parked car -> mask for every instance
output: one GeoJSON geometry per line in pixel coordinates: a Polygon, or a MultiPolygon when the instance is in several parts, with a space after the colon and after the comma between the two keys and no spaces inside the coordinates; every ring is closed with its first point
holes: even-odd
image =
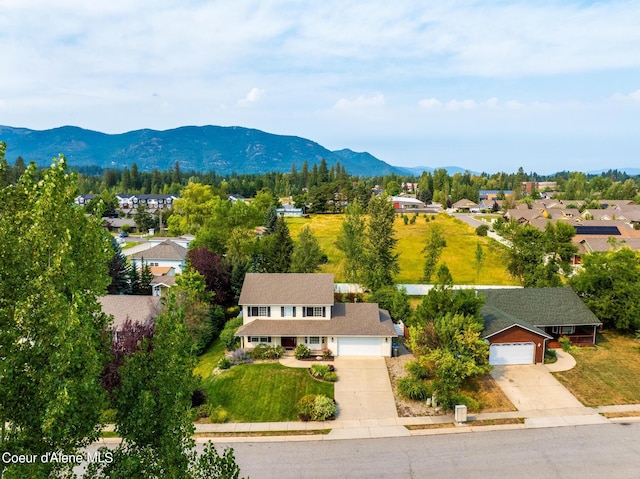
{"type": "Polygon", "coordinates": [[[125,238],[129,236],[130,235],[126,232],[123,231],[119,233],[119,237],[121,238],[125,238]]]}

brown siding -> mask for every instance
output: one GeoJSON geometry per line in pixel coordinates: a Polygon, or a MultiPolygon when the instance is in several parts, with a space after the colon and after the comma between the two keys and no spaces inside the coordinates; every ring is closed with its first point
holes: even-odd
{"type": "Polygon", "coordinates": [[[532,332],[514,325],[510,328],[494,335],[488,338],[490,344],[499,343],[533,342],[536,346],[535,359],[536,363],[540,363],[543,361],[544,347],[544,337],[543,337],[532,332]],[[541,347],[537,347],[539,343],[541,347]]]}

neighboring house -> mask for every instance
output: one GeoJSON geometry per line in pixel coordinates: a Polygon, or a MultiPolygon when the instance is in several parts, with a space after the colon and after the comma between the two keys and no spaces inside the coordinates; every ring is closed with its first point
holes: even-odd
{"type": "Polygon", "coordinates": [[[142,267],[143,263],[151,267],[168,267],[173,268],[176,274],[182,274],[186,264],[187,248],[169,239],[164,240],[142,251],[138,251],[128,256],[132,265],[139,269],[142,267]]]}
{"type": "Polygon", "coordinates": [[[242,310],[243,324],[236,333],[242,340],[242,348],[251,349],[259,344],[280,345],[289,350],[293,349],[299,344],[306,344],[314,353],[328,348],[336,356],[391,356],[393,338],[397,336],[388,312],[380,309],[376,303],[334,303],[334,283],[332,274],[313,274],[291,273],[272,274],[266,273],[248,273],[245,278],[239,301],[242,310]]]}
{"type": "Polygon", "coordinates": [[[479,190],[479,199],[492,204],[494,200],[498,200],[501,196],[504,197],[509,197],[513,196],[513,190],[479,190]]]}
{"type": "Polygon", "coordinates": [[[137,231],[137,225],[133,219],[125,218],[103,218],[103,225],[111,232],[116,232],[121,230],[124,225],[128,225],[129,231],[133,232],[137,231]]]}
{"type": "Polygon", "coordinates": [[[134,323],[144,324],[155,319],[159,313],[161,308],[160,298],[151,296],[121,295],[108,295],[97,298],[102,305],[102,309],[105,314],[113,316],[113,322],[111,327],[114,337],[114,342],[118,342],[118,332],[121,330],[127,319],[134,323]]]}
{"type": "Polygon", "coordinates": [[[478,213],[480,210],[480,206],[476,203],[470,200],[466,199],[462,199],[451,205],[455,210],[459,212],[465,212],[478,213]]]}
{"type": "Polygon", "coordinates": [[[292,205],[288,204],[284,204],[281,208],[276,208],[276,212],[279,216],[288,217],[303,217],[304,212],[302,208],[296,208],[292,205]]]}
{"type": "Polygon", "coordinates": [[[86,206],[87,203],[97,195],[94,194],[84,194],[77,196],[74,200],[75,204],[82,206],[86,206]]]}
{"type": "Polygon", "coordinates": [[[391,196],[390,200],[393,204],[395,210],[399,211],[412,210],[422,210],[426,208],[425,203],[413,197],[395,196],[391,196]]]}
{"type": "Polygon", "coordinates": [[[602,324],[570,287],[558,288],[531,288],[478,290],[486,299],[481,313],[484,320],[483,336],[490,344],[490,364],[495,365],[542,363],[546,347],[555,348],[560,346],[558,339],[563,336],[568,337],[573,345],[582,346],[595,346],[597,328],[602,324]]]}

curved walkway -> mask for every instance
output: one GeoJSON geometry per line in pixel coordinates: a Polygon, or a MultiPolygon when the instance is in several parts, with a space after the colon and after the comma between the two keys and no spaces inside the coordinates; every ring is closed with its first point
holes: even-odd
{"type": "Polygon", "coordinates": [[[574,368],[576,366],[576,362],[572,355],[566,352],[561,349],[555,349],[557,357],[557,362],[550,364],[545,364],[545,367],[551,372],[558,372],[567,371],[574,368]]]}

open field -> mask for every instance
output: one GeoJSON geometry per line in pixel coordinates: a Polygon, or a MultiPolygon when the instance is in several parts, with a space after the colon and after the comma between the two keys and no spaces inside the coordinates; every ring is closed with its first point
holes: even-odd
{"type": "Polygon", "coordinates": [[[571,370],[554,374],[559,381],[586,406],[593,406],[640,403],[640,343],[632,338],[609,331],[598,335],[596,348],[575,348],[571,353],[576,359],[576,367],[571,370]]]}
{"type": "MultiPolygon", "coordinates": [[[[428,222],[422,214],[414,224],[405,225],[401,217],[396,217],[395,228],[398,241],[397,251],[399,255],[400,274],[395,278],[397,283],[421,283],[424,255],[422,251],[429,227],[435,224],[441,225],[447,245],[443,252],[440,262],[446,262],[456,284],[476,284],[515,285],[519,283],[508,274],[505,266],[504,247],[489,238],[477,236],[474,229],[460,221],[442,213],[428,222]],[[484,256],[483,265],[478,276],[475,266],[475,258],[476,246],[479,241],[482,245],[484,256]]],[[[337,282],[343,281],[341,269],[342,254],[335,246],[336,239],[339,234],[344,215],[313,215],[310,219],[298,218],[286,218],[292,237],[296,238],[302,228],[308,224],[328,257],[330,262],[322,267],[321,272],[333,273],[337,282]]]]}

